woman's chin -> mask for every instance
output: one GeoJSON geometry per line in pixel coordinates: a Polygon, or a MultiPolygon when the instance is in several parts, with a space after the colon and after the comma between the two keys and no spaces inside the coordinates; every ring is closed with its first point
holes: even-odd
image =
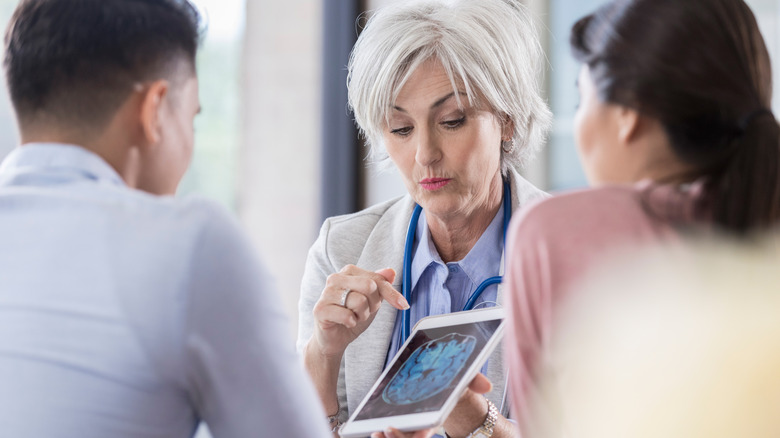
{"type": "Polygon", "coordinates": [[[427,197],[417,202],[419,203],[425,211],[427,217],[434,216],[445,218],[446,217],[451,217],[461,210],[460,204],[450,197],[445,197],[427,197]]]}

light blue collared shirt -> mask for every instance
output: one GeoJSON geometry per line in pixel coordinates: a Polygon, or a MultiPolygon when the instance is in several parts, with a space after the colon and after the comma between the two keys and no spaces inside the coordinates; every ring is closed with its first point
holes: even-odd
{"type": "Polygon", "coordinates": [[[222,208],[203,200],[153,196],[127,187],[114,169],[96,155],[78,146],[38,144],[15,149],[0,167],[0,435],[12,437],[148,438],[157,437],[192,437],[200,420],[206,421],[215,438],[259,436],[330,436],[318,401],[291,343],[286,342],[287,321],[279,300],[235,221],[222,208]]]}
{"type": "MultiPolygon", "coordinates": [[[[447,263],[443,262],[433,242],[424,210],[420,215],[416,230],[411,273],[412,296],[410,302],[410,326],[412,327],[423,317],[461,311],[471,295],[484,280],[499,275],[503,249],[503,226],[504,208],[503,202],[496,215],[472,249],[461,261],[447,263]]],[[[400,349],[401,310],[396,318],[391,342],[385,367],[400,349]]],[[[497,284],[487,288],[475,304],[475,308],[489,307],[495,304],[497,296],[497,284]]]]}

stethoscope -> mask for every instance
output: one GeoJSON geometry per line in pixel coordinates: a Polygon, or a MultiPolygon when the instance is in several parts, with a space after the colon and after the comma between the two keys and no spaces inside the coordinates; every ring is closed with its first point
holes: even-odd
{"type": "MultiPolygon", "coordinates": [[[[402,275],[402,294],[406,298],[407,302],[411,303],[411,270],[413,246],[419,217],[423,209],[419,204],[416,204],[412,214],[406,238],[404,254],[403,270],[402,275]]],[[[464,306],[463,311],[472,310],[475,306],[477,300],[489,286],[502,283],[502,276],[493,276],[481,282],[469,298],[464,306]]],[[[504,181],[504,190],[503,199],[504,215],[503,232],[504,244],[506,241],[506,233],[511,217],[511,194],[509,182],[504,181]]],[[[410,308],[402,311],[401,341],[398,345],[403,345],[410,333],[410,308]]]]}

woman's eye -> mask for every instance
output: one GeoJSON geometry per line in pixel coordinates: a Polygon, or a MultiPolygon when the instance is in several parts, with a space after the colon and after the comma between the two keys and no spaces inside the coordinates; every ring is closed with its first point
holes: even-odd
{"type": "Polygon", "coordinates": [[[461,126],[462,126],[465,121],[465,116],[461,117],[461,118],[453,120],[448,120],[444,121],[441,123],[445,128],[450,129],[455,129],[461,126]]]}
{"type": "Polygon", "coordinates": [[[391,134],[393,134],[401,136],[406,136],[411,133],[412,129],[411,127],[403,127],[401,128],[391,129],[391,134]]]}

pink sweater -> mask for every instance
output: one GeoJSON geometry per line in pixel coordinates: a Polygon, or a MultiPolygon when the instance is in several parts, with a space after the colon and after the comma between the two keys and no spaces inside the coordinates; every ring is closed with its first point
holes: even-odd
{"type": "Polygon", "coordinates": [[[504,347],[511,378],[510,384],[515,418],[523,424],[527,406],[527,397],[534,389],[534,364],[550,338],[550,331],[556,316],[556,306],[566,294],[576,289],[578,279],[607,253],[614,249],[656,242],[678,236],[677,232],[668,221],[660,218],[674,216],[680,221],[689,221],[693,214],[693,200],[699,191],[697,187],[684,193],[667,186],[653,186],[648,181],[632,186],[612,186],[569,193],[547,199],[527,208],[511,224],[507,243],[506,300],[510,321],[504,347]]]}

